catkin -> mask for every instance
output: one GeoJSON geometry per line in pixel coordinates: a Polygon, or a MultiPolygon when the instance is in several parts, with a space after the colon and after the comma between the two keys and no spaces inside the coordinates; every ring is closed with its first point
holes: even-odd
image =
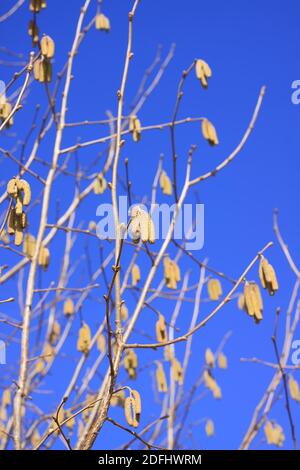
{"type": "Polygon", "coordinates": [[[263,306],[262,299],[258,285],[254,282],[246,282],[244,288],[244,295],[245,309],[249,316],[251,316],[255,319],[256,323],[260,322],[262,319],[263,306]]]}
{"type": "Polygon", "coordinates": [[[138,427],[140,421],[141,409],[141,400],[139,392],[135,390],[132,390],[130,396],[125,399],[124,406],[125,416],[126,420],[129,425],[129,426],[138,427]]]}
{"type": "Polygon", "coordinates": [[[8,234],[12,235],[15,234],[16,217],[15,213],[15,209],[13,208],[12,208],[9,213],[7,226],[7,230],[8,234]]]}
{"type": "Polygon", "coordinates": [[[134,379],[136,378],[136,372],[138,364],[138,359],[136,354],[133,350],[129,349],[127,349],[125,354],[124,361],[124,367],[128,374],[129,378],[134,379]]]}
{"type": "Polygon", "coordinates": [[[162,171],[160,177],[160,186],[162,190],[163,194],[168,195],[172,195],[172,185],[171,181],[169,177],[165,171],[162,171]]]}
{"type": "Polygon", "coordinates": [[[179,361],[174,357],[172,360],[171,371],[173,380],[179,384],[177,385],[183,385],[183,373],[181,365],[179,361]]]}
{"type": "Polygon", "coordinates": [[[259,275],[262,286],[265,289],[267,289],[270,295],[274,295],[275,293],[278,289],[279,288],[277,279],[275,271],[273,267],[268,261],[265,257],[261,257],[259,268],[259,275]]]}
{"type": "Polygon", "coordinates": [[[210,279],[207,284],[208,292],[209,296],[211,300],[216,301],[222,296],[222,287],[220,281],[217,279],[210,279]]]}
{"type": "Polygon", "coordinates": [[[41,0],[30,0],[29,8],[31,12],[38,13],[40,11],[41,7],[41,2],[42,4],[41,0]]]}
{"type": "Polygon", "coordinates": [[[96,195],[103,194],[107,186],[107,184],[106,180],[102,174],[100,174],[95,178],[93,186],[93,190],[96,195]]]}
{"type": "Polygon", "coordinates": [[[55,44],[53,40],[50,36],[44,35],[46,36],[43,36],[40,43],[42,55],[48,59],[50,59],[54,57],[55,49],[55,44]]]}
{"type": "Polygon", "coordinates": [[[282,427],[278,424],[274,422],[273,424],[271,421],[267,421],[264,427],[264,431],[267,441],[268,444],[273,444],[277,446],[278,447],[282,447],[285,438],[282,427]]]}
{"type": "Polygon", "coordinates": [[[222,369],[227,369],[228,365],[228,363],[227,358],[223,352],[219,352],[217,358],[218,363],[218,367],[222,369]]]}
{"type": "Polygon", "coordinates": [[[208,437],[212,437],[214,434],[214,424],[212,420],[210,419],[209,418],[206,422],[205,429],[206,434],[208,437]]]}
{"type": "Polygon", "coordinates": [[[213,368],[215,364],[215,360],[214,355],[211,349],[209,348],[207,348],[205,352],[205,361],[207,365],[211,368],[213,368]]]}
{"type": "Polygon", "coordinates": [[[181,281],[181,276],[180,269],[176,262],[171,260],[168,256],[165,256],[164,259],[163,263],[164,267],[164,276],[166,284],[167,287],[171,289],[176,289],[177,287],[177,282],[181,281]]]}
{"type": "Polygon", "coordinates": [[[222,397],[221,389],[220,388],[215,380],[211,374],[208,370],[205,370],[204,373],[204,381],[205,385],[213,394],[214,398],[219,399],[222,397]]]}
{"type": "Polygon", "coordinates": [[[91,332],[89,327],[84,321],[79,331],[79,334],[77,344],[77,349],[78,351],[83,353],[83,354],[87,355],[89,351],[91,339],[91,332]]]}
{"type": "Polygon", "coordinates": [[[135,412],[134,407],[134,400],[132,396],[125,398],[124,407],[125,417],[127,422],[129,426],[133,426],[135,412]]]}
{"type": "MultiPolygon", "coordinates": [[[[39,40],[39,29],[37,25],[36,21],[32,20],[29,21],[28,29],[28,33],[31,38],[32,38],[32,43],[34,47],[38,42],[39,40]]],[[[37,61],[35,61],[34,66],[35,68],[35,65],[37,61]]]]}
{"type": "Polygon", "coordinates": [[[99,13],[96,15],[95,22],[95,26],[97,30],[109,32],[110,30],[110,21],[108,17],[101,13],[99,13]]]}
{"type": "Polygon", "coordinates": [[[156,375],[157,387],[159,392],[168,392],[168,387],[165,373],[163,367],[162,363],[158,361],[157,364],[156,375]]]}
{"type": "Polygon", "coordinates": [[[219,143],[215,127],[213,125],[208,119],[204,118],[202,121],[202,132],[203,136],[208,142],[211,146],[218,145],[219,143]]]}
{"type": "Polygon", "coordinates": [[[198,59],[196,62],[195,66],[195,70],[196,76],[200,81],[202,85],[205,90],[208,86],[208,84],[207,79],[211,77],[212,73],[212,72],[209,66],[204,60],[198,59]]]}
{"type": "Polygon", "coordinates": [[[132,279],[132,286],[136,286],[138,282],[139,282],[141,278],[139,266],[136,264],[135,264],[132,269],[131,275],[132,279]]]}
{"type": "Polygon", "coordinates": [[[39,266],[43,267],[43,268],[45,272],[48,268],[50,261],[50,252],[48,248],[42,245],[40,250],[38,262],[39,266]]]}
{"type": "Polygon", "coordinates": [[[61,330],[59,323],[56,320],[53,325],[52,330],[50,334],[49,341],[52,346],[54,346],[59,338],[61,330]]]}
{"type": "Polygon", "coordinates": [[[75,310],[73,300],[71,298],[67,298],[64,303],[64,307],[63,308],[65,317],[66,316],[70,316],[74,314],[75,310]]]}
{"type": "MultiPolygon", "coordinates": [[[[4,103],[0,103],[0,117],[2,122],[6,121],[9,116],[10,116],[12,109],[12,107],[10,103],[6,101],[2,102],[4,103]]],[[[12,126],[13,124],[13,117],[11,117],[6,123],[6,127],[8,128],[12,126]]]]}
{"type": "Polygon", "coordinates": [[[130,116],[129,125],[129,130],[132,135],[134,142],[138,142],[141,138],[141,123],[139,119],[136,115],[132,115],[130,116]]]}
{"type": "Polygon", "coordinates": [[[167,341],[167,333],[166,324],[164,316],[160,314],[158,319],[156,323],[156,336],[157,340],[159,343],[163,343],[167,341]]]}
{"type": "Polygon", "coordinates": [[[6,389],[3,391],[2,400],[2,404],[5,408],[6,407],[10,406],[11,402],[11,393],[10,389],[6,389]]]}
{"type": "Polygon", "coordinates": [[[135,206],[131,211],[131,220],[130,227],[133,240],[134,243],[138,243],[141,239],[143,243],[146,243],[147,241],[152,244],[155,242],[155,231],[154,224],[150,215],[144,210],[139,206],[135,206]]]}
{"type": "Polygon", "coordinates": [[[300,391],[298,382],[294,379],[292,375],[289,376],[288,384],[291,397],[291,398],[299,403],[300,403],[300,391]]]}

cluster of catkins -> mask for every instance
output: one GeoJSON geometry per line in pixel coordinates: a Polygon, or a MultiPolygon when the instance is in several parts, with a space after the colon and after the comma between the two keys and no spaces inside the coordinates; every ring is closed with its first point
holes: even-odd
{"type": "Polygon", "coordinates": [[[30,20],[28,29],[28,33],[29,35],[32,39],[33,46],[34,46],[38,43],[39,39],[39,31],[36,20],[36,14],[40,12],[41,9],[45,9],[47,5],[46,0],[30,0],[29,7],[30,10],[33,14],[33,20],[30,20]]]}
{"type": "Polygon", "coordinates": [[[26,214],[23,210],[23,206],[27,206],[30,202],[31,198],[31,191],[29,183],[25,179],[13,178],[7,183],[7,193],[12,199],[13,203],[9,213],[7,227],[7,232],[11,235],[15,235],[14,243],[18,246],[22,244],[23,240],[23,232],[27,225],[27,218],[26,214]]]}
{"type": "Polygon", "coordinates": [[[41,83],[50,83],[52,80],[52,65],[51,60],[54,56],[55,50],[55,44],[53,40],[50,36],[44,35],[40,42],[41,57],[34,62],[34,78],[41,83]]]}

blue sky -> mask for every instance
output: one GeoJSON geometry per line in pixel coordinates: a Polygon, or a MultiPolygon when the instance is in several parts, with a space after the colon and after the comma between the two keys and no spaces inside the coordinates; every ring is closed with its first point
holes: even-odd
{"type": "MultiPolygon", "coordinates": [[[[171,120],[181,73],[196,58],[203,58],[210,64],[213,74],[206,92],[191,73],[186,82],[179,117],[206,116],[216,125],[220,142],[218,148],[210,148],[202,138],[199,124],[184,125],[176,132],[179,182],[183,180],[187,152],[191,144],[198,145],[193,162],[193,175],[200,174],[214,167],[235,148],[247,127],[262,85],[266,85],[266,94],[255,128],[243,150],[233,163],[218,175],[197,187],[197,195],[205,205],[205,246],[196,256],[201,260],[207,257],[212,266],[234,278],[238,277],[257,252],[269,241],[274,239],[272,228],[273,209],[278,207],[280,225],[296,263],[300,263],[299,246],[300,226],[298,222],[299,200],[299,173],[298,134],[300,106],[291,103],[291,83],[299,77],[299,2],[291,0],[287,3],[278,0],[210,1],[188,0],[183,3],[166,0],[160,3],[141,0],[134,22],[133,57],[130,67],[125,103],[127,111],[144,72],[154,58],[158,45],[162,45],[162,54],[166,55],[172,43],[176,44],[175,55],[158,86],[150,96],[139,115],[143,125],[157,124],[171,120]]],[[[274,298],[265,298],[264,320],[257,326],[242,312],[238,310],[234,301],[225,307],[194,339],[191,365],[187,377],[187,389],[199,371],[206,347],[216,348],[226,332],[232,330],[232,335],[225,348],[229,361],[228,371],[217,371],[217,379],[222,389],[223,399],[218,403],[209,396],[193,405],[189,419],[190,424],[208,416],[215,421],[216,435],[211,440],[205,436],[203,424],[193,428],[193,441],[199,448],[220,449],[237,448],[246,430],[255,407],[272,376],[272,370],[260,365],[240,363],[240,357],[254,357],[274,361],[274,353],[271,341],[276,307],[282,307],[279,337],[284,329],[284,318],[294,283],[294,278],[280,249],[276,243],[267,255],[278,272],[280,291],[274,298]]],[[[92,30],[83,43],[75,62],[67,122],[105,118],[106,109],[116,114],[116,92],[120,85],[126,46],[128,22],[126,17],[133,1],[103,0],[103,11],[111,20],[111,31],[108,35],[92,30]]],[[[141,197],[150,191],[159,155],[165,153],[165,169],[171,174],[171,150],[168,130],[145,133],[137,146],[129,138],[121,156],[121,173],[124,177],[124,158],[129,157],[133,192],[141,197]]],[[[56,40],[55,73],[60,70],[70,49],[77,19],[82,0],[63,2],[53,0],[39,16],[40,30],[56,40]]],[[[28,56],[31,46],[26,27],[31,15],[25,5],[0,27],[1,45],[28,56]]],[[[34,113],[34,105],[39,102],[45,103],[45,92],[37,83],[32,83],[22,111],[15,118],[15,125],[1,141],[1,145],[13,150],[17,139],[24,139],[34,113]]],[[[79,355],[72,350],[72,340],[64,356],[44,387],[57,389],[49,398],[41,394],[34,396],[38,403],[55,407],[65,385],[63,378],[71,374],[79,355]]],[[[105,135],[108,129],[92,127],[65,131],[63,146],[105,135]]],[[[113,439],[116,447],[126,441],[127,437],[108,424],[97,443],[98,448],[109,448],[113,439]]],[[[63,184],[60,178],[54,188],[52,218],[55,213],[55,201],[59,199],[61,210],[68,204],[72,181],[63,184]]],[[[286,434],[285,449],[292,446],[284,402],[282,398],[269,415],[283,425],[286,434]]],[[[136,385],[146,401],[152,399],[151,368],[141,373],[136,385]]],[[[103,148],[96,146],[78,152],[78,162],[84,167],[93,161],[103,148]]],[[[79,212],[76,223],[94,218],[98,201],[92,198],[79,212]]],[[[8,365],[1,366],[7,385],[19,348],[13,343],[8,349],[8,365]]],[[[94,331],[97,324],[93,302],[87,302],[83,310],[84,317],[94,331]]],[[[16,165],[1,158],[1,180],[6,180],[16,173],[16,165]]],[[[40,156],[50,161],[54,138],[52,133],[41,147],[40,156]]],[[[57,276],[58,255],[43,278],[46,284],[57,276]]],[[[160,406],[157,402],[151,410],[145,409],[143,424],[159,414],[160,406]]],[[[182,258],[181,270],[193,268],[191,275],[192,282],[198,282],[198,269],[182,258]]],[[[92,242],[89,248],[95,270],[99,261],[97,244],[92,242]]],[[[86,281],[85,264],[71,282],[72,286],[86,281]]],[[[193,309],[188,303],[181,314],[183,331],[193,309]]],[[[7,83],[15,69],[1,66],[1,78],[7,83]]],[[[16,278],[0,288],[2,297],[16,287],[16,278]]],[[[18,258],[2,251],[1,263],[14,263],[18,258]]],[[[74,257],[79,258],[84,250],[84,242],[79,240],[74,249],[74,257]]],[[[153,318],[142,318],[140,329],[153,328],[153,318]]],[[[299,407],[293,403],[292,408],[299,437],[299,407]]],[[[148,364],[154,357],[147,352],[140,355],[140,363],[148,364]]],[[[20,319],[18,307],[9,306],[5,312],[20,319]]],[[[267,448],[260,434],[254,442],[254,448],[267,448]]],[[[57,254],[64,237],[60,236],[50,249],[57,254]]],[[[200,318],[210,312],[212,304],[202,304],[200,318]]],[[[14,1],[5,1],[0,7],[0,15],[12,5],[14,1]]],[[[36,208],[32,210],[31,228],[34,233],[36,208]]],[[[89,20],[97,8],[94,0],[88,15],[89,20]]],[[[37,196],[40,186],[33,180],[32,185],[37,196]]],[[[45,175],[45,169],[35,164],[34,168],[45,175]]],[[[76,322],[72,334],[74,343],[78,326],[76,322]]],[[[223,281],[223,289],[226,293],[231,285],[223,281]]],[[[127,300],[130,310],[134,304],[130,295],[127,300]]],[[[257,268],[253,269],[251,278],[257,279],[257,268]]],[[[187,201],[196,201],[193,190],[187,201]]],[[[145,275],[149,268],[146,261],[142,268],[145,275]]],[[[182,440],[183,448],[191,444],[186,440],[182,440]]],[[[99,386],[99,375],[92,385],[99,386]]],[[[182,355],[182,348],[178,346],[178,356],[182,355]]],[[[120,419],[119,411],[112,411],[120,419]]],[[[71,157],[70,168],[75,168],[71,157]]],[[[20,146],[14,154],[19,155],[20,146]]]]}

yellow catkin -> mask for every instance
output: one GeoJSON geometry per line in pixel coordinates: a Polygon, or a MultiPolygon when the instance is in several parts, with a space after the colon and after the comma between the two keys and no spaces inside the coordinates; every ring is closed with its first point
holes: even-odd
{"type": "Polygon", "coordinates": [[[141,123],[139,119],[136,115],[132,115],[130,116],[129,125],[129,129],[132,135],[134,142],[138,142],[141,138],[141,123]]]}
{"type": "Polygon", "coordinates": [[[262,315],[263,309],[263,305],[261,296],[260,291],[258,285],[254,282],[246,282],[244,288],[244,301],[245,309],[249,316],[253,316],[257,323],[261,321],[263,317],[262,315]]]}
{"type": "Polygon", "coordinates": [[[170,345],[168,345],[164,347],[164,359],[167,361],[171,361],[174,356],[174,351],[172,346],[170,345]]]}
{"type": "Polygon", "coordinates": [[[11,235],[15,234],[16,217],[15,210],[16,209],[12,208],[9,213],[7,225],[7,231],[9,235],[11,235]]]}
{"type": "Polygon", "coordinates": [[[259,275],[262,286],[265,289],[267,289],[270,295],[274,295],[275,293],[279,288],[276,273],[273,266],[270,264],[266,258],[262,257],[260,261],[259,270],[259,275]]]}
{"type": "Polygon", "coordinates": [[[207,284],[208,292],[209,296],[211,300],[216,301],[222,296],[222,287],[220,281],[217,279],[210,279],[207,284]]]}
{"type": "Polygon", "coordinates": [[[245,308],[245,303],[244,294],[239,294],[238,299],[238,303],[237,301],[238,307],[240,310],[244,310],[245,308]]]}
{"type": "Polygon", "coordinates": [[[79,334],[77,344],[77,350],[82,353],[86,355],[88,354],[91,340],[91,332],[89,327],[84,321],[79,331],[79,334]]]}
{"type": "Polygon", "coordinates": [[[132,390],[132,394],[134,402],[134,412],[133,427],[137,428],[139,424],[140,420],[141,413],[142,409],[142,403],[140,395],[138,391],[136,390],[132,390]]]}
{"type": "Polygon", "coordinates": [[[60,335],[61,329],[59,324],[56,320],[53,325],[52,330],[50,334],[49,341],[52,346],[54,346],[58,340],[60,335]]]}
{"type": "Polygon", "coordinates": [[[135,206],[131,211],[131,219],[130,228],[132,236],[134,243],[138,243],[141,239],[143,243],[150,242],[152,245],[155,241],[155,231],[154,224],[150,215],[143,209],[139,206],[135,206]]]}
{"type": "Polygon", "coordinates": [[[3,229],[0,235],[0,240],[5,244],[9,244],[10,240],[8,236],[8,231],[7,233],[5,229],[3,229]]]}
{"type": "Polygon", "coordinates": [[[67,298],[64,303],[64,307],[63,308],[65,317],[66,316],[70,316],[74,314],[75,310],[73,300],[71,298],[67,298]]]}
{"type": "Polygon", "coordinates": [[[134,419],[135,415],[134,404],[134,400],[132,396],[125,398],[124,407],[124,411],[126,420],[129,426],[133,426],[134,419]]]}
{"type": "Polygon", "coordinates": [[[215,380],[208,370],[205,370],[204,373],[204,381],[205,385],[213,394],[214,398],[219,399],[222,397],[221,389],[220,388],[215,380]]]}
{"type": "Polygon", "coordinates": [[[171,181],[169,177],[165,171],[162,171],[160,177],[160,186],[162,190],[163,194],[168,195],[172,195],[172,185],[171,181]]]}
{"type": "Polygon", "coordinates": [[[298,382],[294,379],[292,375],[289,376],[288,384],[291,397],[291,398],[299,403],[300,403],[300,391],[298,382]]]}
{"type": "Polygon", "coordinates": [[[23,240],[23,232],[22,221],[20,217],[16,215],[15,220],[15,237],[14,242],[16,246],[20,246],[22,244],[23,240]]]}
{"type": "Polygon", "coordinates": [[[50,252],[48,248],[43,246],[41,246],[38,262],[39,266],[44,267],[42,268],[46,271],[48,268],[50,261],[50,252]]]}
{"type": "Polygon", "coordinates": [[[211,349],[209,348],[207,348],[205,352],[205,361],[208,366],[212,368],[214,367],[215,363],[214,355],[211,349]]]}
{"type": "Polygon", "coordinates": [[[223,352],[219,352],[217,358],[218,363],[218,367],[222,369],[227,369],[228,365],[228,361],[227,358],[223,352]]]}
{"type": "Polygon", "coordinates": [[[131,272],[132,280],[132,286],[136,286],[139,282],[141,278],[139,266],[136,264],[135,264],[132,269],[132,274],[131,272]]]}
{"type": "Polygon", "coordinates": [[[54,57],[55,49],[55,44],[53,40],[50,36],[45,35],[45,36],[42,37],[40,45],[41,47],[41,51],[42,55],[48,59],[50,59],[54,57]]]}
{"type": "Polygon", "coordinates": [[[136,378],[138,362],[138,359],[136,353],[132,350],[128,349],[125,354],[124,363],[124,367],[128,374],[129,378],[134,379],[136,378]]]}
{"type": "Polygon", "coordinates": [[[181,281],[181,276],[180,269],[176,262],[171,260],[167,255],[165,258],[164,256],[164,276],[166,284],[167,287],[171,289],[176,289],[177,287],[177,282],[181,281]]]}
{"type": "Polygon", "coordinates": [[[167,332],[165,320],[164,316],[160,314],[158,319],[156,323],[156,337],[158,342],[163,343],[167,341],[167,332]]]}
{"type": "Polygon", "coordinates": [[[97,342],[97,346],[98,350],[102,353],[104,353],[106,348],[106,342],[105,338],[103,334],[100,334],[98,337],[97,342]]]}
{"type": "Polygon", "coordinates": [[[214,424],[212,420],[210,419],[209,418],[206,422],[205,429],[206,434],[208,437],[212,437],[214,434],[214,424]]]}
{"type": "Polygon", "coordinates": [[[110,21],[108,17],[101,13],[99,13],[96,15],[95,22],[95,26],[97,30],[108,32],[110,31],[110,21]]]}
{"type": "Polygon", "coordinates": [[[267,421],[264,427],[264,431],[266,438],[268,444],[273,444],[281,448],[285,439],[285,438],[282,427],[279,424],[275,423],[270,422],[272,421],[267,421]]]}
{"type": "Polygon", "coordinates": [[[10,406],[11,402],[11,393],[10,389],[5,389],[3,392],[2,399],[2,403],[4,407],[6,407],[10,406]]]}
{"type": "Polygon", "coordinates": [[[4,102],[0,103],[0,118],[2,122],[6,121],[6,127],[8,128],[12,126],[13,124],[13,117],[12,117],[7,121],[7,120],[10,115],[12,110],[12,106],[11,103],[5,100],[4,102]]]}
{"type": "Polygon", "coordinates": [[[157,386],[159,392],[166,392],[168,391],[168,387],[165,373],[161,362],[157,362],[156,376],[157,386]]]}
{"type": "Polygon", "coordinates": [[[43,349],[42,355],[47,363],[51,363],[52,359],[53,359],[54,353],[53,348],[50,343],[46,343],[43,349]]]}
{"type": "Polygon", "coordinates": [[[174,357],[172,360],[171,370],[172,374],[173,380],[179,384],[177,385],[183,385],[183,373],[181,365],[179,361],[174,357]]]}
{"type": "Polygon", "coordinates": [[[208,86],[207,79],[211,77],[212,73],[210,68],[209,66],[204,60],[198,59],[197,61],[196,59],[195,70],[196,76],[200,81],[202,85],[205,90],[208,86]]]}
{"type": "Polygon", "coordinates": [[[95,179],[94,181],[93,188],[94,193],[97,195],[103,194],[107,186],[107,184],[106,180],[102,174],[99,174],[95,179]]]}
{"type": "Polygon", "coordinates": [[[202,121],[202,132],[203,136],[208,142],[211,146],[214,146],[219,144],[219,142],[215,127],[213,125],[208,119],[204,118],[202,121]]]}

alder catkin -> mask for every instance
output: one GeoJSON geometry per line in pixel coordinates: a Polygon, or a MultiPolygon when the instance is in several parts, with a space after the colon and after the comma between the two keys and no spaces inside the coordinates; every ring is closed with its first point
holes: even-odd
{"type": "Polygon", "coordinates": [[[141,138],[141,123],[139,119],[136,115],[131,115],[129,121],[129,130],[132,135],[134,142],[139,142],[139,141],[141,138]]]}
{"type": "Polygon", "coordinates": [[[54,346],[59,338],[61,330],[59,323],[56,320],[53,325],[52,330],[50,334],[49,341],[52,346],[54,346]]]}
{"type": "Polygon", "coordinates": [[[103,194],[107,186],[107,184],[106,180],[102,174],[99,174],[95,179],[94,181],[93,188],[94,193],[97,195],[103,194]]]}
{"type": "Polygon", "coordinates": [[[223,352],[219,352],[217,358],[218,363],[218,367],[222,369],[227,369],[228,365],[228,363],[227,358],[223,352]]]}
{"type": "Polygon", "coordinates": [[[54,57],[55,49],[55,44],[53,40],[50,36],[44,35],[46,36],[43,36],[40,43],[42,55],[48,59],[50,59],[54,57]]]}
{"type": "Polygon", "coordinates": [[[103,334],[101,334],[98,336],[97,343],[97,347],[99,351],[103,354],[105,352],[106,346],[106,342],[105,338],[103,334]]]}
{"type": "Polygon", "coordinates": [[[162,190],[163,194],[168,195],[172,195],[172,185],[171,181],[169,177],[165,171],[162,171],[160,177],[160,186],[162,190]]]}
{"type": "Polygon", "coordinates": [[[262,298],[260,293],[259,286],[254,282],[245,282],[244,291],[244,308],[248,315],[254,317],[257,324],[262,320],[263,316],[262,317],[263,307],[262,298]]]}
{"type": "Polygon", "coordinates": [[[110,31],[110,21],[108,17],[101,13],[99,13],[96,15],[95,22],[95,26],[97,30],[108,32],[110,31]]]}
{"type": "Polygon", "coordinates": [[[79,331],[79,334],[77,344],[77,350],[85,355],[87,355],[89,351],[91,339],[91,332],[89,327],[84,321],[79,331]]]}
{"type": "Polygon", "coordinates": [[[167,333],[166,324],[164,316],[160,314],[158,319],[156,323],[156,336],[157,340],[159,343],[163,343],[167,341],[167,333]]]}
{"type": "Polygon", "coordinates": [[[139,266],[136,264],[135,264],[132,269],[131,275],[132,279],[132,286],[136,286],[139,282],[141,278],[139,266]]]}
{"type": "Polygon", "coordinates": [[[219,142],[216,131],[215,127],[213,125],[208,119],[204,118],[202,121],[202,132],[203,136],[208,142],[211,146],[214,146],[219,144],[219,142]]]}
{"type": "Polygon", "coordinates": [[[288,384],[291,397],[291,398],[299,403],[300,403],[300,390],[298,382],[296,381],[292,375],[289,376],[288,384]]]}
{"type": "Polygon", "coordinates": [[[39,257],[38,262],[39,266],[43,267],[43,268],[45,272],[48,268],[50,261],[50,252],[48,248],[42,245],[39,253],[39,257]]]}
{"type": "Polygon", "coordinates": [[[267,289],[270,295],[274,295],[275,293],[278,289],[279,288],[277,279],[275,271],[273,267],[268,261],[265,257],[262,256],[260,261],[259,268],[259,275],[262,286],[265,289],[267,289]]]}
{"type": "Polygon", "coordinates": [[[64,308],[63,308],[65,317],[66,316],[70,316],[74,314],[75,310],[73,300],[71,298],[67,298],[64,303],[64,308]]]}
{"type": "Polygon", "coordinates": [[[214,354],[210,348],[207,348],[205,352],[205,361],[207,365],[211,368],[213,368],[215,364],[214,354]]]}
{"type": "Polygon", "coordinates": [[[207,284],[208,292],[209,296],[211,300],[216,301],[222,296],[222,287],[220,281],[217,279],[210,279],[207,284]]]}
{"type": "Polygon", "coordinates": [[[205,430],[206,434],[208,437],[212,437],[214,434],[214,424],[212,420],[210,419],[208,419],[205,426],[205,430]]]}
{"type": "Polygon", "coordinates": [[[183,373],[181,365],[179,361],[174,357],[173,359],[172,357],[171,369],[173,380],[179,384],[177,385],[183,385],[183,373]]]}
{"type": "Polygon", "coordinates": [[[205,90],[208,86],[207,79],[211,77],[212,73],[212,72],[209,66],[204,60],[198,59],[197,61],[196,59],[195,70],[196,76],[200,81],[202,85],[205,90]]]}
{"type": "Polygon", "coordinates": [[[168,391],[168,387],[165,373],[161,362],[157,361],[156,378],[158,391],[161,392],[166,392],[168,391]]]}

